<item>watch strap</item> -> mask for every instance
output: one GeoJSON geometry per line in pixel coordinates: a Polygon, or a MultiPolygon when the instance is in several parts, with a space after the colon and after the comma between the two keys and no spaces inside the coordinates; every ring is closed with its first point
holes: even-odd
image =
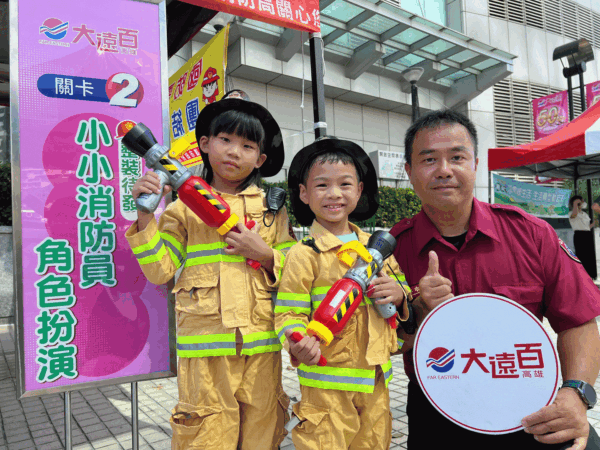
{"type": "Polygon", "coordinates": [[[564,381],[561,387],[562,388],[566,387],[570,387],[579,390],[581,387],[583,382],[579,380],[568,380],[564,381]]]}

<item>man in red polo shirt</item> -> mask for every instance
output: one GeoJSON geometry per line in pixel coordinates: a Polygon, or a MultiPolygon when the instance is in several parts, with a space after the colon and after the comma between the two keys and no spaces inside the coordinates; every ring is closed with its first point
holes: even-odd
{"type": "Polygon", "coordinates": [[[470,293],[493,293],[505,296],[523,305],[540,319],[545,316],[558,334],[558,350],[564,380],[582,380],[581,391],[569,387],[560,389],[554,403],[523,419],[524,431],[498,436],[478,434],[459,427],[440,414],[427,400],[416,381],[412,355],[413,336],[402,332],[405,369],[410,381],[408,391],[409,449],[435,449],[453,443],[468,449],[508,448],[512,450],[566,448],[582,450],[587,446],[590,429],[586,416],[587,408],[595,402],[593,387],[600,369],[600,339],[595,318],[600,314],[600,293],[575,256],[547,223],[516,208],[479,202],[473,195],[477,165],[477,137],[474,125],[463,115],[450,111],[435,111],[417,120],[407,131],[405,140],[406,170],[422,205],[422,211],[412,218],[401,221],[390,230],[398,240],[395,256],[406,276],[407,280],[418,296],[412,304],[418,325],[431,310],[454,295],[470,293]]]}

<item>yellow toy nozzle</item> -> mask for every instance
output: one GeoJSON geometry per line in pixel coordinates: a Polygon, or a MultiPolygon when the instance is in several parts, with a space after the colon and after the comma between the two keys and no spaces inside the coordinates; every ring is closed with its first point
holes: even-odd
{"type": "Polygon", "coordinates": [[[231,215],[217,230],[220,235],[223,235],[230,231],[239,221],[239,219],[237,215],[233,213],[231,215]]]}
{"type": "Polygon", "coordinates": [[[352,252],[356,253],[369,264],[372,260],[372,255],[368,251],[365,246],[358,241],[354,240],[343,245],[340,249],[336,254],[339,260],[350,268],[354,264],[355,260],[350,254],[352,252]]]}
{"type": "Polygon", "coordinates": [[[333,335],[331,331],[324,325],[319,322],[312,320],[308,325],[307,330],[307,334],[311,336],[315,336],[319,338],[323,342],[325,346],[329,345],[333,339],[333,335]]]}

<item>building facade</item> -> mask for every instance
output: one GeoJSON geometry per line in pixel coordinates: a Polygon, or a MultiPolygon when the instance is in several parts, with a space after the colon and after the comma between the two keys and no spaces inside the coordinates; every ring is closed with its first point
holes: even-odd
{"type": "MultiPolygon", "coordinates": [[[[420,113],[441,108],[454,108],[468,114],[477,126],[480,137],[479,154],[480,164],[475,193],[481,199],[488,200],[487,148],[496,146],[494,114],[486,102],[493,104],[492,87],[512,74],[515,56],[506,47],[500,48],[490,42],[490,30],[479,30],[479,16],[465,7],[471,0],[403,0],[399,3],[386,0],[321,0],[321,32],[324,42],[326,114],[327,133],[359,143],[369,154],[378,150],[402,156],[404,152],[404,135],[411,122],[411,104],[410,85],[400,74],[405,68],[421,67],[425,70],[418,83],[420,113]]],[[[245,89],[252,99],[268,108],[282,127],[286,152],[284,170],[270,180],[277,181],[286,178],[290,163],[297,151],[314,140],[309,48],[306,34],[262,23],[229,16],[226,20],[233,20],[229,41],[227,73],[230,87],[245,89]]],[[[218,16],[206,26],[175,56],[170,59],[170,74],[174,73],[215,34],[213,26],[218,16]]],[[[380,185],[403,187],[410,186],[405,174],[398,179],[380,177],[380,185]]]]}

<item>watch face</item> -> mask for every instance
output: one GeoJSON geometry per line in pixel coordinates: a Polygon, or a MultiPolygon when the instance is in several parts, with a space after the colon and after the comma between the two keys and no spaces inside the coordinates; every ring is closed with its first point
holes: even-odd
{"type": "Polygon", "coordinates": [[[590,385],[586,383],[583,387],[584,394],[587,399],[589,403],[589,406],[592,407],[595,405],[597,398],[596,393],[593,387],[593,386],[590,385]]]}

